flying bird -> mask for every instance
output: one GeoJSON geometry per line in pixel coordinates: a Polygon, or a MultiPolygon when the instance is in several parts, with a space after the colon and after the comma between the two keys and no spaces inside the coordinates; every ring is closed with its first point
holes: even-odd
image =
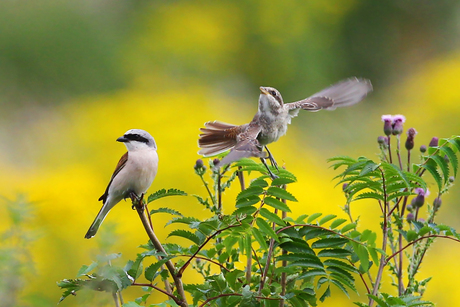
{"type": "Polygon", "coordinates": [[[128,150],[121,158],[118,163],[107,187],[104,194],[98,199],[104,203],[102,207],[84,238],[91,238],[95,235],[104,219],[112,208],[123,199],[128,198],[139,198],[145,193],[152,183],[156,175],[158,167],[158,163],[157,146],[154,139],[148,132],[138,129],[130,129],[122,136],[117,139],[118,142],[123,142],[128,150]]]}
{"type": "Polygon", "coordinates": [[[324,109],[329,110],[354,105],[366,97],[368,93],[372,91],[372,85],[370,80],[353,77],[339,82],[307,98],[291,103],[284,103],[280,92],[272,87],[260,87],[260,93],[257,112],[250,123],[238,126],[218,121],[205,122],[205,128],[200,128],[200,132],[198,144],[200,148],[198,153],[206,157],[215,155],[230,150],[229,154],[224,157],[215,167],[226,165],[245,157],[260,157],[273,179],[277,177],[270,171],[265,161],[267,155],[263,152],[263,148],[267,149],[268,156],[273,166],[277,167],[276,162],[267,147],[268,144],[275,142],[286,133],[288,125],[293,117],[296,117],[301,109],[313,112],[324,109]]]}

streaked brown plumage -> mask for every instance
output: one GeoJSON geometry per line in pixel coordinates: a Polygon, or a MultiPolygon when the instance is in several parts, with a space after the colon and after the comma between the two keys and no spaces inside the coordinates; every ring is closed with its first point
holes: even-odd
{"type": "Polygon", "coordinates": [[[200,129],[201,133],[198,143],[200,149],[198,153],[204,156],[212,156],[231,149],[230,153],[218,164],[225,165],[245,157],[257,157],[262,158],[266,157],[263,147],[277,140],[286,133],[287,127],[293,117],[297,116],[300,109],[314,112],[322,109],[333,110],[338,107],[350,106],[359,102],[372,90],[371,82],[366,79],[350,78],[333,85],[303,100],[285,104],[280,93],[276,89],[269,87],[260,87],[261,93],[259,97],[258,111],[250,123],[238,126],[217,121],[205,122],[205,128],[200,129]]]}

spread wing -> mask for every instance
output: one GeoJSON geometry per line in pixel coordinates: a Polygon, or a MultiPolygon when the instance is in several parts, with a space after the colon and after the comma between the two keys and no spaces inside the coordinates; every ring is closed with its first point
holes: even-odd
{"type": "Polygon", "coordinates": [[[109,183],[105,191],[105,193],[97,200],[101,201],[102,199],[103,203],[105,203],[108,195],[108,191],[111,184],[113,180],[116,176],[121,170],[125,166],[128,159],[128,152],[126,152],[120,159],[117,165],[109,183]]]}
{"type": "Polygon", "coordinates": [[[265,157],[265,154],[262,150],[262,148],[257,138],[262,128],[254,120],[249,124],[244,126],[247,128],[241,133],[238,136],[236,145],[233,148],[220,162],[216,167],[229,164],[242,158],[251,157],[265,157]]]}
{"type": "Polygon", "coordinates": [[[339,107],[344,107],[353,105],[364,99],[367,95],[373,89],[370,80],[364,79],[359,79],[355,77],[355,78],[346,79],[327,88],[305,99],[295,102],[284,104],[288,109],[290,114],[292,117],[296,116],[300,109],[303,109],[309,111],[318,111],[322,109],[330,110],[334,110],[339,107]]]}

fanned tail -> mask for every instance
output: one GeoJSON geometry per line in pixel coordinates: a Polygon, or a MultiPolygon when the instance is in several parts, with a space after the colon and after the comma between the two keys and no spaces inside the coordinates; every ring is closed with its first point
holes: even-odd
{"type": "Polygon", "coordinates": [[[243,126],[238,126],[230,124],[217,121],[214,121],[205,123],[205,128],[200,128],[201,133],[199,136],[198,145],[200,148],[198,154],[205,156],[211,156],[216,155],[225,151],[231,149],[236,145],[237,141],[237,134],[241,131],[243,126]]]}

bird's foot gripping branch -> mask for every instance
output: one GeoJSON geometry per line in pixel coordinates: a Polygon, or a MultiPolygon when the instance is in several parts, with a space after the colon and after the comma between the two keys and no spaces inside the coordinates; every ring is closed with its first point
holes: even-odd
{"type": "MultiPolygon", "coordinates": [[[[348,294],[363,290],[358,306],[430,306],[434,304],[421,300],[430,278],[419,280],[418,273],[422,262],[435,239],[444,238],[454,242],[460,241],[460,237],[454,228],[435,222],[444,195],[455,183],[460,147],[460,136],[439,140],[434,138],[428,148],[422,145],[420,154],[414,155],[415,129],[409,129],[405,145],[401,146],[402,120],[391,116],[385,124],[387,136],[378,138],[382,159],[375,161],[362,157],[357,159],[341,156],[330,159],[334,169],[344,168],[337,177],[346,197],[343,216],[313,213],[313,206],[302,205],[305,215],[293,216],[290,207],[298,200],[289,192],[291,184],[296,184],[296,177],[287,170],[271,168],[280,177],[272,181],[264,166],[249,159],[243,159],[221,171],[213,167],[219,160],[209,160],[209,167],[200,159],[193,168],[203,186],[204,196],[192,195],[201,206],[210,213],[211,218],[203,219],[184,215],[176,210],[156,206],[148,212],[140,202],[133,201],[149,239],[135,259],[126,261],[118,253],[101,257],[90,265],[83,265],[75,279],[67,279],[57,283],[64,291],[61,300],[82,290],[94,290],[107,292],[114,297],[114,306],[271,306],[316,306],[338,292],[348,294]],[[189,228],[173,228],[167,239],[180,236],[191,243],[182,245],[157,241],[149,217],[168,213],[172,218],[165,224],[169,227],[180,224],[189,228]],[[364,229],[359,225],[357,216],[364,216],[351,208],[354,201],[369,200],[369,210],[380,211],[381,219],[370,229],[364,229]],[[128,287],[139,287],[139,298],[125,303],[120,293],[128,287]],[[386,278],[394,281],[395,289],[389,294],[380,292],[380,286],[386,278]],[[241,190],[235,200],[222,196],[223,192],[230,188],[241,190]],[[436,190],[429,196],[426,180],[435,182],[436,190]],[[192,283],[183,285],[182,278],[189,274],[197,278],[192,283]]],[[[160,204],[162,197],[187,194],[178,190],[159,190],[145,199],[149,205],[160,204]]],[[[158,223],[158,219],[153,218],[154,225],[158,223]]]]}

